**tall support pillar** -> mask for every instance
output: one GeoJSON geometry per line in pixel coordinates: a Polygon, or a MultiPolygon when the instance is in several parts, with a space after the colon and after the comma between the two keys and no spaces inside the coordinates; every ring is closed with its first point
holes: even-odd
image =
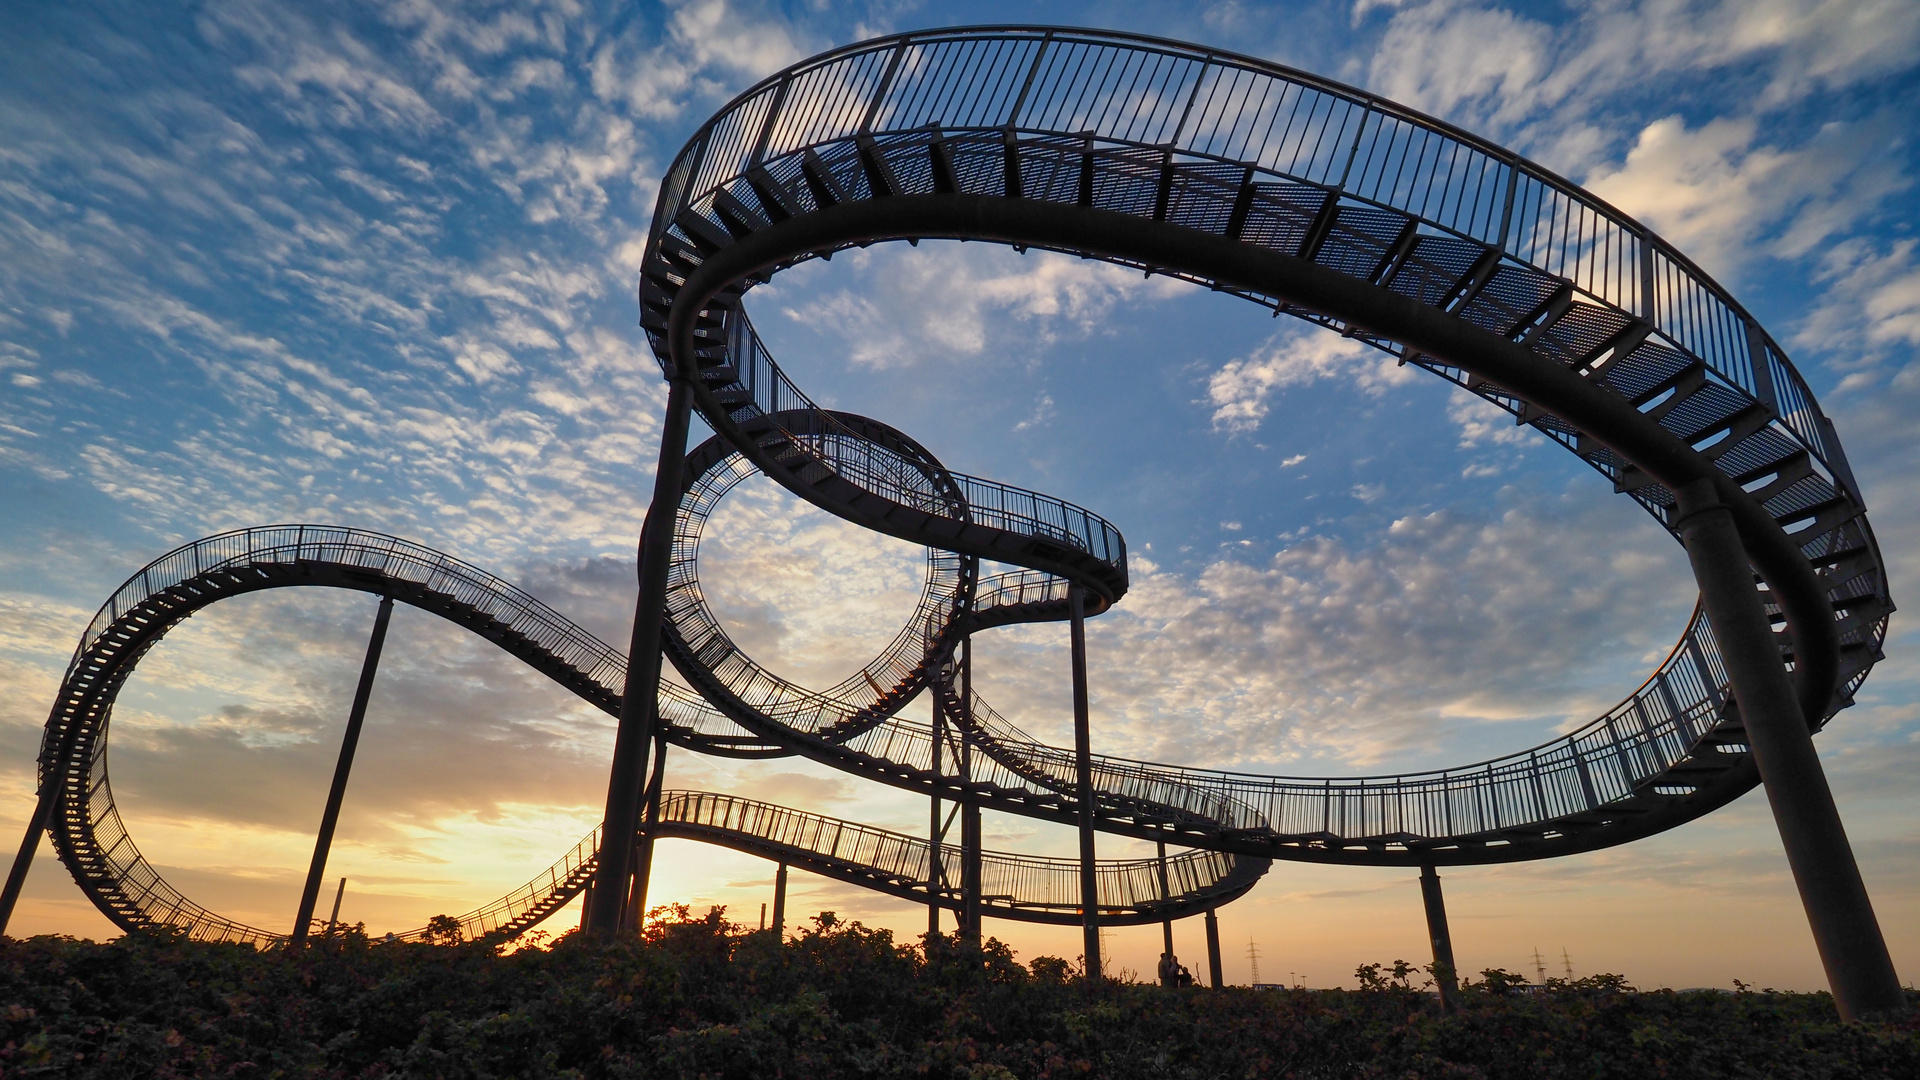
{"type": "Polygon", "coordinates": [[[1223,969],[1216,909],[1209,908],[1205,914],[1205,927],[1208,955],[1210,983],[1215,989],[1224,986],[1223,969]]]}
{"type": "Polygon", "coordinates": [[[773,912],[773,927],[777,937],[783,936],[784,932],[786,899],[788,879],[788,865],[783,861],[778,864],[775,882],[775,892],[773,912]]]}
{"type": "Polygon", "coordinates": [[[1456,1008],[1458,991],[1457,974],[1440,880],[1432,865],[1422,865],[1420,882],[1431,946],[1434,959],[1434,975],[1443,1011],[1451,1012],[1456,1008]]]}
{"type": "Polygon", "coordinates": [[[628,655],[629,659],[613,754],[598,864],[594,884],[595,902],[590,904],[583,922],[591,933],[610,934],[619,930],[634,857],[633,839],[641,816],[644,779],[655,726],[661,658],[661,632],[675,519],[681,495],[691,403],[690,388],[683,378],[671,379],[654,490],[639,544],[639,590],[628,655]]]}
{"type": "MultiPolygon", "coordinates": [[[[1157,843],[1157,868],[1162,901],[1169,900],[1171,896],[1166,857],[1166,847],[1163,840],[1157,843]]],[[[1174,954],[1173,931],[1173,920],[1165,917],[1162,921],[1163,935],[1163,951],[1170,956],[1174,954]]]]}
{"type": "Polygon", "coordinates": [[[636,934],[643,927],[654,846],[654,834],[658,826],[668,745],[663,733],[655,736],[651,773],[645,798],[645,820],[636,838],[636,851],[631,890],[627,902],[623,925],[636,934]]]}
{"type": "MultiPolygon", "coordinates": [[[[940,691],[931,695],[931,731],[930,766],[934,779],[933,793],[930,799],[929,856],[927,884],[928,934],[936,937],[940,932],[940,913],[939,900],[943,876],[941,803],[938,784],[941,777],[942,744],[945,730],[944,711],[940,691]]],[[[937,671],[934,676],[936,680],[941,677],[937,671]]]]}
{"type": "MultiPolygon", "coordinates": [[[[966,939],[977,946],[980,942],[982,927],[981,897],[982,889],[981,858],[981,819],[978,805],[969,801],[962,804],[961,817],[962,881],[962,932],[966,939]]],[[[971,640],[966,636],[961,643],[961,677],[960,698],[963,714],[958,720],[961,731],[959,773],[963,785],[971,782],[971,742],[967,734],[971,729],[971,640]]]]}
{"type": "Polygon", "coordinates": [[[1095,810],[1090,753],[1090,728],[1084,616],[1084,590],[1076,583],[1069,587],[1071,664],[1074,717],[1076,775],[1076,797],[1079,807],[1079,834],[1081,899],[1086,977],[1090,984],[1102,977],[1096,870],[1095,810]]]}
{"type": "Polygon", "coordinates": [[[340,880],[325,931],[329,935],[335,932],[339,922],[339,914],[343,899],[347,878],[343,876],[340,880]]]}
{"type": "Polygon", "coordinates": [[[326,918],[326,934],[333,934],[335,926],[340,926],[340,902],[348,896],[348,880],[340,877],[340,888],[334,889],[334,912],[326,918]]]}
{"type": "Polygon", "coordinates": [[[58,798],[58,784],[53,777],[43,775],[40,779],[40,788],[37,800],[21,844],[0,896],[0,934],[4,934],[43,834],[52,816],[54,806],[58,798]]]}
{"type": "Polygon", "coordinates": [[[383,594],[366,652],[317,838],[309,872],[302,893],[291,938],[294,943],[304,942],[307,938],[345,791],[389,623],[393,605],[392,597],[383,594]]]}
{"type": "Polygon", "coordinates": [[[1901,988],[1811,737],[1809,724],[1798,704],[1729,508],[1719,497],[1709,477],[1680,488],[1674,519],[1687,551],[1763,784],[1841,1017],[1847,1021],[1905,1009],[1901,988]]]}

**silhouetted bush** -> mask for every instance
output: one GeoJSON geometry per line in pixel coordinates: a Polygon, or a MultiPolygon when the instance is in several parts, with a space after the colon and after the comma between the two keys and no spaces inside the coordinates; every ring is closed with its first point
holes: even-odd
{"type": "Polygon", "coordinates": [[[975,950],[950,937],[901,945],[889,933],[823,914],[786,942],[680,907],[656,911],[643,938],[595,942],[570,933],[505,953],[490,943],[382,944],[354,929],[303,949],[268,953],[139,933],[103,945],[57,937],[0,941],[0,1076],[149,1077],[771,1077],[906,1076],[952,1078],[1059,1077],[1901,1077],[1920,1077],[1920,1024],[1912,1018],[1843,1026],[1826,994],[1635,992],[1616,975],[1561,981],[1525,993],[1511,973],[1491,971],[1464,985],[1458,1014],[1444,1016],[1409,964],[1363,966],[1360,991],[1173,990],[1114,982],[1088,988],[1068,962],[1044,956],[1024,966],[997,940],[975,950]]]}

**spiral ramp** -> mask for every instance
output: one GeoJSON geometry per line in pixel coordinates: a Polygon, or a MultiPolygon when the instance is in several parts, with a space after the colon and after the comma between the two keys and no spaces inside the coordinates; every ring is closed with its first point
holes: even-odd
{"type": "MultiPolygon", "coordinates": [[[[674,536],[663,651],[692,690],[663,682],[658,707],[669,740],[699,752],[752,756],[795,754],[913,792],[1051,821],[1080,821],[1073,754],[1030,737],[953,678],[957,642],[998,625],[1066,618],[1068,587],[1083,588],[1095,615],[1127,592],[1126,541],[1108,521],[1066,501],[950,471],[909,437],[875,420],[819,408],[778,365],[747,319],[741,298],[785,267],[872,242],[946,237],[1056,250],[1186,279],[1346,334],[1470,390],[1578,456],[1673,531],[1677,485],[1707,477],[1733,509],[1804,713],[1816,730],[1847,704],[1878,658],[1892,604],[1864,505],[1834,430],[1782,350],[1724,290],[1643,226],[1551,173],[1462,131],[1352,89],[1253,59],[1152,39],[1079,30],[986,28],[903,35],[855,45],[795,65],[739,96],[690,139],[663,183],[640,283],[641,322],[668,377],[686,382],[715,438],[692,452],[674,536]],[[837,517],[929,548],[928,580],[912,618],[880,656],[840,685],[818,692],[776,677],[742,653],[706,607],[696,570],[701,528],[718,500],[755,469],[837,517]],[[946,733],[899,716],[923,692],[953,721],[946,733]],[[933,767],[936,738],[975,751],[966,774],[933,767]],[[980,559],[1016,568],[981,578],[980,559]]],[[[1179,890],[1159,884],[1139,863],[1102,864],[1102,921],[1153,921],[1241,896],[1275,858],[1366,865],[1454,865],[1554,857],[1644,838],[1724,806],[1759,782],[1730,678],[1708,619],[1698,610],[1665,660],[1615,707],[1563,737],[1486,762],[1396,776],[1281,778],[1095,756],[1092,815],[1101,831],[1181,846],[1179,890]]],[[[290,526],[223,534],[182,547],[134,576],[101,611],[77,651],[42,742],[42,783],[58,786],[55,846],[90,898],[123,928],[165,922],[206,938],[271,942],[279,936],[227,921],[180,896],[139,855],[113,807],[104,751],[113,697],[142,654],[185,614],[231,594],[286,585],[322,585],[388,594],[477,632],[600,708],[617,713],[625,658],[508,584],[418,545],[346,529],[290,526]]],[[[746,850],[922,902],[950,903],[948,852],[920,839],[719,794],[663,792],[657,830],[746,850]]],[[[464,918],[474,933],[518,934],[563,904],[590,880],[600,837],[591,835],[538,879],[464,918]]],[[[1054,885],[1058,861],[995,854],[990,914],[1079,922],[1077,893],[1054,885]]]]}

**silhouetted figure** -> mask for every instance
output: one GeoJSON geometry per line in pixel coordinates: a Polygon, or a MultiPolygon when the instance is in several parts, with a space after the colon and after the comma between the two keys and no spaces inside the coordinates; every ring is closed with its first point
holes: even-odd
{"type": "Polygon", "coordinates": [[[1179,985],[1180,974],[1182,970],[1173,954],[1169,952],[1163,952],[1160,956],[1157,972],[1160,985],[1167,987],[1175,987],[1179,985]]]}
{"type": "Polygon", "coordinates": [[[1176,964],[1177,970],[1176,980],[1178,987],[1190,987],[1194,985],[1194,980],[1190,971],[1183,965],[1176,964]]]}

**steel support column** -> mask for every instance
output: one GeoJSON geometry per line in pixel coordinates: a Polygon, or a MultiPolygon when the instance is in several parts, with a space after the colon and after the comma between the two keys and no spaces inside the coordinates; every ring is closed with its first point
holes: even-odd
{"type": "Polygon", "coordinates": [[[651,773],[646,794],[645,822],[636,839],[635,865],[632,874],[632,887],[627,902],[624,924],[636,934],[643,928],[654,843],[654,832],[658,826],[668,743],[662,734],[655,737],[651,773]]]}
{"type": "Polygon", "coordinates": [[[784,862],[780,862],[776,872],[773,914],[773,927],[777,937],[784,935],[785,912],[788,877],[788,865],[784,862]]]}
{"type": "Polygon", "coordinates": [[[639,589],[613,756],[594,891],[600,902],[591,903],[583,921],[590,932],[610,934],[619,930],[634,852],[632,841],[639,823],[648,755],[653,739],[661,659],[661,633],[674,524],[680,500],[692,395],[684,378],[671,379],[654,490],[639,544],[639,589]]]}
{"type": "MultiPolygon", "coordinates": [[[[1161,897],[1163,901],[1170,900],[1171,894],[1167,868],[1165,842],[1157,842],[1157,868],[1161,897]]],[[[1163,938],[1163,951],[1170,956],[1174,954],[1173,931],[1173,919],[1167,918],[1162,920],[1163,938]]]]}
{"type": "Polygon", "coordinates": [[[1432,865],[1422,865],[1420,883],[1427,925],[1434,961],[1434,979],[1444,1011],[1451,1012],[1457,1006],[1458,974],[1453,952],[1440,879],[1432,865]]]}
{"type": "Polygon", "coordinates": [[[334,932],[339,920],[339,914],[343,899],[347,878],[343,876],[340,880],[325,932],[330,935],[334,932]]]}
{"type": "MultiPolygon", "coordinates": [[[[931,696],[931,742],[929,766],[934,778],[933,794],[930,799],[929,853],[927,883],[928,934],[936,937],[940,932],[939,900],[943,866],[941,850],[942,830],[941,807],[938,784],[941,776],[942,741],[945,733],[944,712],[940,691],[931,696]]],[[[939,680],[940,674],[935,671],[934,678],[939,680]]]]}
{"type": "Polygon", "coordinates": [[[392,596],[382,595],[365,656],[318,834],[307,878],[302,893],[291,937],[296,944],[307,939],[338,818],[393,608],[392,596]]]}
{"type": "Polygon", "coordinates": [[[52,777],[42,776],[37,800],[22,841],[0,897],[0,934],[4,934],[43,834],[52,816],[54,806],[58,799],[59,784],[52,777]]]}
{"type": "MultiPolygon", "coordinates": [[[[962,930],[967,940],[978,946],[981,936],[981,899],[982,885],[980,808],[970,800],[964,803],[961,811],[962,889],[962,930]]],[[[958,718],[961,732],[959,774],[963,785],[971,782],[971,743],[967,735],[971,728],[971,636],[961,639],[961,677],[960,698],[963,715],[958,718]]]]}
{"type": "Polygon", "coordinates": [[[1075,583],[1069,587],[1071,668],[1074,716],[1076,779],[1076,799],[1078,804],[1081,901],[1086,977],[1090,983],[1102,977],[1096,869],[1095,808],[1090,753],[1090,728],[1084,616],[1084,590],[1075,583]]]}
{"type": "Polygon", "coordinates": [[[1223,985],[1223,970],[1216,911],[1210,907],[1206,912],[1204,918],[1209,967],[1209,974],[1212,986],[1217,989],[1223,985]]]}
{"type": "Polygon", "coordinates": [[[1732,513],[1709,478],[1679,488],[1675,515],[1732,688],[1733,695],[1840,1014],[1845,1021],[1904,1009],[1903,994],[1803,714],[1782,661],[1780,640],[1773,633],[1732,513]]]}

